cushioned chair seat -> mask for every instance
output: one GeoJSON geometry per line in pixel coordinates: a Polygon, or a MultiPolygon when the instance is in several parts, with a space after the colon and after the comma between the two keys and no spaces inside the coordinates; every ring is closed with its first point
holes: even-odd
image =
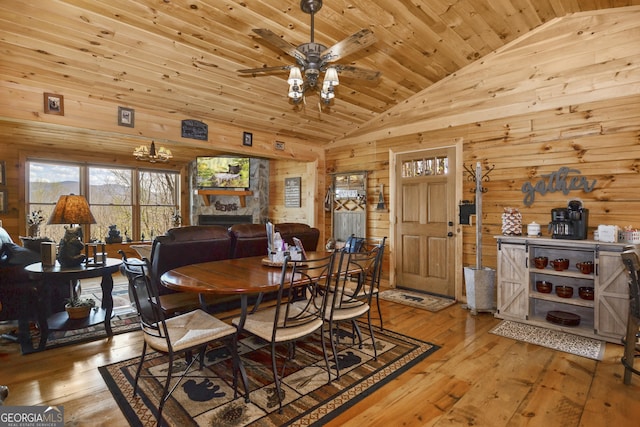
{"type": "MultiPolygon", "coordinates": [[[[243,329],[267,341],[271,341],[273,336],[275,312],[275,308],[270,308],[256,312],[247,317],[243,329]]],[[[281,342],[291,341],[306,336],[320,328],[323,322],[320,318],[317,317],[313,320],[305,323],[299,326],[296,326],[290,322],[286,328],[276,329],[275,342],[281,342]]],[[[300,309],[290,310],[289,315],[292,316],[302,313],[300,309]]],[[[236,326],[239,324],[240,318],[235,318],[231,321],[236,326]]],[[[280,327],[283,322],[279,320],[280,327]]],[[[281,318],[283,317],[281,312],[281,318]]]]}
{"type": "MultiPolygon", "coordinates": [[[[166,325],[173,351],[178,352],[188,348],[196,347],[214,340],[229,336],[236,332],[236,328],[204,312],[203,310],[198,309],[172,318],[166,319],[166,325]]],[[[149,334],[144,334],[144,338],[151,347],[159,351],[168,352],[169,350],[166,339],[153,336],[149,334]]]]}

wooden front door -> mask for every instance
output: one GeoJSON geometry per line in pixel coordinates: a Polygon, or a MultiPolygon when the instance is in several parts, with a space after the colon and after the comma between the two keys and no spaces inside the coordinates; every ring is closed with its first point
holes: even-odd
{"type": "Polygon", "coordinates": [[[396,238],[396,283],[398,287],[455,297],[455,215],[456,211],[455,198],[455,147],[400,154],[396,158],[396,200],[397,218],[395,234],[396,238]]]}

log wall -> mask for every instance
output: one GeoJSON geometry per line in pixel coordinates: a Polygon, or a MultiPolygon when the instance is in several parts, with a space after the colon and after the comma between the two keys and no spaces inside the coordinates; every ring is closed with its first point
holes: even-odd
{"type": "MultiPolygon", "coordinates": [[[[388,214],[376,212],[378,183],[389,184],[389,150],[406,151],[449,144],[456,138],[464,138],[463,163],[473,169],[479,160],[485,169],[495,166],[484,186],[488,189],[483,198],[483,265],[496,268],[496,245],[493,236],[501,233],[501,215],[505,207],[517,207],[523,215],[524,233],[528,223],[534,221],[541,225],[543,234],[548,235],[547,229],[551,208],[566,207],[569,199],[579,198],[589,210],[589,239],[598,224],[640,227],[640,194],[636,191],[640,183],[640,95],[625,98],[578,105],[499,120],[480,121],[470,124],[366,143],[366,149],[355,150],[349,147],[340,147],[328,150],[326,159],[329,171],[347,171],[358,167],[373,171],[369,177],[368,234],[377,238],[389,234],[391,223],[388,214]],[[567,194],[555,188],[545,194],[536,193],[534,203],[525,207],[522,185],[528,182],[534,184],[540,180],[549,181],[545,176],[563,167],[581,171],[570,176],[583,176],[590,181],[597,180],[592,192],[574,190],[567,194]]],[[[463,240],[463,265],[475,265],[475,226],[461,226],[459,235],[463,240]]],[[[463,197],[473,200],[474,183],[467,180],[465,171],[463,197]]],[[[326,234],[330,235],[330,218],[324,218],[327,225],[326,234]]]]}
{"type": "MultiPolygon", "coordinates": [[[[640,227],[640,199],[635,190],[640,182],[640,9],[631,8],[625,11],[609,11],[598,14],[577,14],[551,21],[435,84],[403,103],[378,116],[331,146],[326,153],[326,161],[332,171],[348,171],[358,164],[377,171],[370,179],[381,179],[388,184],[389,150],[398,152],[449,145],[459,137],[463,142],[463,163],[474,170],[476,162],[481,162],[485,171],[495,166],[484,186],[488,189],[483,198],[482,261],[485,266],[496,267],[496,246],[493,236],[501,233],[501,215],[505,207],[519,208],[525,225],[533,221],[542,225],[542,230],[546,235],[551,209],[566,206],[569,199],[580,198],[589,212],[589,238],[598,224],[640,227]],[[570,184],[572,178],[596,182],[592,191],[574,190],[564,193],[559,186],[564,183],[570,184]],[[534,185],[539,182],[544,194],[536,193],[532,203],[526,203],[522,188],[527,183],[534,185]],[[550,183],[549,175],[566,167],[573,171],[567,181],[550,183]]],[[[461,257],[464,265],[475,265],[475,227],[460,226],[457,234],[463,241],[461,257]]],[[[389,233],[395,219],[376,215],[371,204],[368,226],[371,235],[389,233]]],[[[462,190],[463,198],[473,200],[473,182],[466,180],[466,172],[462,190]]],[[[462,284],[458,282],[456,295],[462,297],[462,284]]],[[[370,182],[369,189],[375,189],[375,182],[370,182]]]]}

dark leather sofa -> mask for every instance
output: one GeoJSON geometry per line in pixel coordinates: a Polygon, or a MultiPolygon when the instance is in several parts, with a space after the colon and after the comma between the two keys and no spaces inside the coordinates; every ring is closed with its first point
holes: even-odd
{"type": "Polygon", "coordinates": [[[230,258],[239,258],[263,255],[267,254],[268,241],[266,233],[266,226],[263,224],[237,224],[229,227],[229,233],[231,237],[231,243],[230,258]]]}
{"type": "Polygon", "coordinates": [[[0,300],[3,304],[3,309],[0,313],[0,320],[16,320],[21,317],[36,320],[38,315],[47,316],[58,311],[64,310],[64,300],[69,297],[69,286],[55,286],[46,288],[47,295],[38,295],[34,283],[23,268],[27,265],[41,261],[40,253],[34,249],[39,246],[39,242],[31,249],[15,244],[4,229],[0,227],[0,300]],[[39,296],[45,303],[47,313],[37,313],[35,309],[39,296]]]}
{"type": "Polygon", "coordinates": [[[317,228],[311,227],[306,224],[300,223],[281,223],[275,225],[275,230],[280,233],[283,240],[290,245],[294,245],[293,237],[300,239],[306,251],[316,251],[319,238],[319,231],[317,228]]]}
{"type": "Polygon", "coordinates": [[[173,292],[161,285],[160,280],[161,275],[167,271],[182,266],[204,262],[225,259],[230,257],[231,237],[227,229],[221,226],[187,226],[170,229],[165,235],[155,237],[152,247],[151,254],[150,276],[157,284],[161,295],[173,292]]]}
{"type": "MultiPolygon", "coordinates": [[[[163,286],[160,281],[161,275],[167,271],[182,266],[204,262],[232,258],[267,255],[267,243],[266,228],[264,224],[236,224],[228,229],[221,226],[189,226],[170,229],[165,235],[156,237],[153,243],[150,258],[150,276],[157,284],[161,295],[181,294],[166,298],[163,307],[168,315],[189,310],[200,306],[198,295],[173,291],[163,286]]],[[[293,244],[293,237],[300,238],[307,251],[315,251],[317,247],[319,238],[319,230],[305,224],[288,223],[275,225],[276,231],[280,231],[283,238],[288,244],[293,244]]],[[[207,303],[211,305],[224,303],[228,305],[229,301],[236,302],[237,298],[213,298],[207,297],[207,303]]]]}

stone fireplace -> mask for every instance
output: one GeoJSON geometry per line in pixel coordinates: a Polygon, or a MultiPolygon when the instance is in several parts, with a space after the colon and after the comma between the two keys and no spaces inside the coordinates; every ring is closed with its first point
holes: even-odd
{"type": "Polygon", "coordinates": [[[227,227],[237,223],[266,223],[268,217],[269,195],[269,161],[265,159],[250,158],[250,186],[248,190],[252,193],[242,197],[231,195],[200,195],[197,191],[195,174],[196,162],[192,162],[190,166],[190,193],[192,197],[191,202],[190,223],[201,225],[222,225],[227,227]]]}

